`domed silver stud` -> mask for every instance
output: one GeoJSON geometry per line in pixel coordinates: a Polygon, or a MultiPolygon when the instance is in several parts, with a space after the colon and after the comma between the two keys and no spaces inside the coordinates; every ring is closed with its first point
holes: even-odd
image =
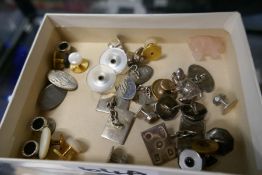
{"type": "Polygon", "coordinates": [[[238,101],[237,99],[234,99],[230,101],[227,100],[226,95],[222,94],[218,94],[220,95],[216,95],[213,99],[213,104],[215,104],[217,106],[222,106],[222,114],[224,115],[231,111],[236,105],[238,101]]]}

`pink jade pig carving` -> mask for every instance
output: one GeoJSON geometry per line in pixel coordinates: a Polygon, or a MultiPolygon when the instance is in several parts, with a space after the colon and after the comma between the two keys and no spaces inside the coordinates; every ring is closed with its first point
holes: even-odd
{"type": "Polygon", "coordinates": [[[193,57],[198,61],[204,60],[206,57],[210,57],[215,59],[220,57],[220,53],[221,54],[225,52],[225,45],[221,37],[207,36],[202,35],[204,36],[199,36],[191,37],[188,44],[192,52],[193,57]]]}

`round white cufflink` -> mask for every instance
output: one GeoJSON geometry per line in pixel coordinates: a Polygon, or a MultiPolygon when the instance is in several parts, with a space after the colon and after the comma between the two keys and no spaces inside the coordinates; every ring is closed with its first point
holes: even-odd
{"type": "Polygon", "coordinates": [[[89,86],[93,91],[101,93],[105,92],[109,90],[113,87],[116,80],[116,74],[113,69],[105,65],[97,65],[88,72],[87,77],[87,82],[89,86]]]}
{"type": "Polygon", "coordinates": [[[198,171],[202,170],[203,165],[203,161],[201,157],[196,151],[188,149],[186,149],[182,151],[179,156],[179,165],[181,169],[194,170],[198,170],[198,171]]]}
{"type": "Polygon", "coordinates": [[[125,52],[121,49],[117,48],[108,48],[102,55],[100,58],[100,64],[105,65],[111,68],[118,74],[120,73],[126,68],[127,64],[127,56],[125,52]]]}

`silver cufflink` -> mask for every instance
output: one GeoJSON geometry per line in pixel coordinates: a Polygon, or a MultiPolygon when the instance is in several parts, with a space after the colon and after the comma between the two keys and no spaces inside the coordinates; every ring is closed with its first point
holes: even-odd
{"type": "Polygon", "coordinates": [[[55,130],[56,126],[56,124],[54,120],[50,118],[46,118],[41,116],[39,116],[34,118],[33,119],[31,123],[31,127],[30,125],[32,131],[36,132],[40,132],[46,127],[48,127],[50,130],[52,134],[55,130]]]}
{"type": "Polygon", "coordinates": [[[231,111],[236,105],[238,101],[237,99],[232,99],[234,100],[228,101],[228,100],[226,96],[227,95],[221,94],[218,95],[213,98],[213,104],[215,104],[217,106],[222,106],[222,114],[224,115],[231,111]]]}
{"type": "Polygon", "coordinates": [[[26,158],[30,158],[35,157],[38,155],[39,151],[39,143],[37,141],[33,140],[29,140],[25,142],[22,147],[22,156],[26,158]]]}
{"type": "Polygon", "coordinates": [[[219,144],[219,148],[216,153],[217,154],[221,155],[225,155],[233,150],[234,146],[234,139],[232,135],[226,130],[221,128],[213,128],[206,133],[206,138],[209,139],[213,140],[219,144]]]}

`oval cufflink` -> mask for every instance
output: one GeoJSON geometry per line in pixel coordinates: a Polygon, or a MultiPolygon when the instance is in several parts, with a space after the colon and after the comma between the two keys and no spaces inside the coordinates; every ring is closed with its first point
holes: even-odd
{"type": "Polygon", "coordinates": [[[114,70],[109,67],[105,65],[97,65],[88,72],[87,77],[87,83],[91,89],[92,90],[96,92],[103,93],[109,90],[113,87],[116,80],[116,74],[114,70]]]}
{"type": "Polygon", "coordinates": [[[102,55],[100,58],[100,64],[105,65],[113,69],[116,73],[117,74],[121,73],[126,67],[127,65],[127,56],[125,52],[121,49],[117,48],[108,48],[102,55]]]}

